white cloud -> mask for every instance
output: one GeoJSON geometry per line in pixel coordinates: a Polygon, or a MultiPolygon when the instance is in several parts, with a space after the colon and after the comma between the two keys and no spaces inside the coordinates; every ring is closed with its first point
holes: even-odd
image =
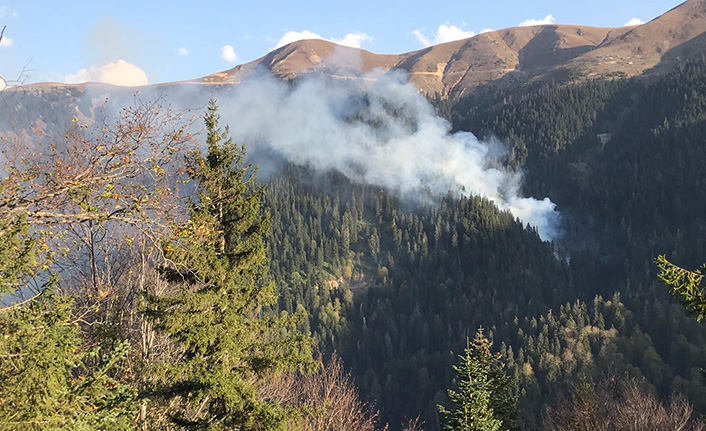
{"type": "Polygon", "coordinates": [[[556,20],[552,14],[548,15],[542,19],[528,19],[524,21],[519,24],[520,27],[529,26],[545,25],[554,24],[556,23],[556,20]]]}
{"type": "Polygon", "coordinates": [[[69,83],[98,82],[121,86],[139,86],[148,84],[148,79],[146,73],[140,68],[121,59],[116,62],[100,66],[93,66],[79,70],[76,74],[69,75],[64,78],[64,82],[69,83]]]}
{"type": "Polygon", "coordinates": [[[221,48],[221,56],[219,57],[225,61],[230,63],[234,63],[236,62],[238,58],[236,52],[235,54],[234,48],[230,45],[226,45],[221,48]]]}
{"type": "Polygon", "coordinates": [[[634,17],[623,26],[636,26],[641,25],[645,23],[646,22],[638,18],[634,17]]]}
{"type": "Polygon", "coordinates": [[[279,48],[288,44],[299,40],[312,39],[319,39],[324,40],[324,38],[319,35],[308,30],[305,30],[301,32],[292,31],[286,32],[276,45],[274,48],[275,49],[279,48]]]}
{"type": "Polygon", "coordinates": [[[440,25],[437,31],[437,33],[434,39],[434,43],[443,43],[463,39],[469,38],[476,35],[471,31],[465,31],[453,25],[440,25]]]}
{"type": "Polygon", "coordinates": [[[481,34],[494,31],[494,30],[490,28],[486,28],[479,32],[479,34],[481,34]]]}
{"type": "Polygon", "coordinates": [[[185,56],[189,55],[189,52],[187,48],[182,46],[178,51],[178,55],[181,56],[185,56]]]}
{"type": "Polygon", "coordinates": [[[343,38],[339,39],[335,38],[329,39],[325,38],[318,34],[307,30],[300,31],[302,32],[292,31],[286,32],[273,49],[276,49],[299,40],[314,39],[325,40],[342,45],[360,49],[364,43],[373,41],[372,37],[364,33],[359,32],[346,34],[343,38]]]}
{"type": "Polygon", "coordinates": [[[475,36],[475,33],[471,31],[465,31],[458,27],[447,23],[448,24],[443,24],[438,27],[437,32],[433,39],[431,39],[424,34],[419,30],[413,30],[414,35],[422,45],[426,47],[442,43],[469,38],[475,36]]]}
{"type": "Polygon", "coordinates": [[[432,43],[419,29],[413,31],[413,34],[424,47],[427,47],[432,45],[432,43]]]}
{"type": "Polygon", "coordinates": [[[358,32],[359,33],[351,33],[347,34],[341,39],[331,39],[331,41],[338,44],[355,48],[361,48],[362,44],[368,42],[372,42],[373,38],[367,34],[358,32]]]}

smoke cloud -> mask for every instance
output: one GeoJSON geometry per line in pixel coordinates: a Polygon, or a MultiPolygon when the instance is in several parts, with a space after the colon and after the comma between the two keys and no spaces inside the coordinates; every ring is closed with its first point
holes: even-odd
{"type": "Polygon", "coordinates": [[[231,95],[220,101],[223,118],[235,139],[259,149],[268,149],[295,163],[307,165],[322,171],[337,170],[355,181],[385,187],[406,196],[424,193],[443,194],[452,191],[467,195],[482,195],[495,202],[497,206],[536,228],[542,239],[553,240],[559,232],[559,214],[554,203],[547,198],[542,200],[520,196],[521,174],[507,171],[498,166],[497,159],[503,147],[499,142],[482,142],[469,132],[452,133],[449,122],[435,114],[434,109],[401,72],[362,76],[359,80],[339,80],[317,76],[304,77],[294,84],[282,82],[265,73],[247,80],[237,87],[231,95]]]}
{"type": "MultiPolygon", "coordinates": [[[[384,187],[404,197],[427,197],[451,192],[461,195],[482,195],[495,202],[497,206],[536,228],[542,239],[555,240],[560,233],[560,215],[550,198],[538,199],[521,195],[522,173],[505,170],[500,162],[508,149],[496,139],[482,141],[469,132],[451,133],[451,123],[437,115],[433,107],[401,71],[359,74],[356,79],[335,79],[324,75],[353,76],[362,68],[360,59],[351,49],[335,50],[322,64],[322,73],[312,73],[287,82],[272,76],[266,69],[254,74],[237,86],[217,89],[223,124],[229,124],[231,134],[236,141],[246,143],[256,162],[268,169],[285,159],[295,164],[306,165],[323,172],[337,170],[356,182],[384,187]]],[[[67,106],[76,104],[76,109],[44,109],[45,104],[33,105],[29,99],[17,113],[0,107],[0,132],[20,128],[38,127],[30,113],[33,108],[43,107],[41,124],[48,123],[48,132],[66,130],[74,116],[89,120],[104,108],[107,116],[115,114],[118,108],[136,103],[131,89],[88,87],[78,100],[66,99],[67,106]],[[109,92],[112,103],[103,104],[109,92]]],[[[200,86],[171,86],[167,87],[142,87],[140,96],[141,100],[155,100],[163,96],[173,108],[201,112],[209,94],[200,86]]]]}

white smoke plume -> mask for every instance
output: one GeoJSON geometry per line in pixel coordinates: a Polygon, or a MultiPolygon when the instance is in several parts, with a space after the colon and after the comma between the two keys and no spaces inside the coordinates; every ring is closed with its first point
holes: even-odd
{"type": "Polygon", "coordinates": [[[381,76],[366,76],[357,81],[328,79],[317,77],[304,78],[295,84],[285,83],[266,74],[247,80],[237,87],[231,96],[220,101],[223,119],[235,139],[258,148],[269,148],[294,163],[308,165],[322,171],[338,170],[353,180],[387,188],[405,195],[423,192],[444,194],[450,191],[484,196],[494,201],[499,208],[511,211],[514,216],[536,228],[542,239],[552,241],[559,233],[559,214],[554,203],[547,198],[539,200],[520,195],[521,175],[495,167],[499,143],[479,141],[473,134],[465,132],[452,133],[449,122],[435,114],[434,108],[401,73],[387,73],[381,76]]]}

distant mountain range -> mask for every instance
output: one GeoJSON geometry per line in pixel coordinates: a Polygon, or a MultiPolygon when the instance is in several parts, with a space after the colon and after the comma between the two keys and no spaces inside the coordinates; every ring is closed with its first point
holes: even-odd
{"type": "MultiPolygon", "coordinates": [[[[608,77],[650,76],[666,72],[685,60],[704,56],[706,52],[706,0],[690,0],[649,22],[639,26],[616,28],[602,28],[574,25],[545,25],[526,27],[517,27],[483,33],[470,38],[436,45],[421,50],[400,54],[382,55],[321,40],[301,40],[279,48],[256,60],[227,70],[194,80],[161,84],[159,86],[195,84],[218,85],[236,85],[249,77],[259,68],[268,69],[274,76],[290,80],[305,74],[318,73],[344,79],[375,79],[375,71],[401,70],[409,74],[410,79],[423,93],[455,99],[472,94],[475,90],[488,84],[510,89],[531,83],[550,80],[559,81],[608,77]]],[[[59,86],[68,84],[35,84],[29,87],[59,86]]]]}
{"type": "Polygon", "coordinates": [[[231,85],[240,83],[261,66],[282,79],[292,79],[307,73],[324,73],[335,77],[365,79],[376,68],[384,70],[400,69],[408,73],[412,82],[428,95],[439,94],[445,97],[457,98],[471,93],[478,87],[491,82],[506,88],[543,80],[584,79],[598,77],[629,77],[664,73],[683,61],[706,55],[706,0],[690,0],[641,26],[616,28],[602,28],[574,25],[547,25],[511,28],[483,33],[470,38],[436,45],[420,50],[397,55],[382,55],[321,40],[304,40],[295,42],[275,50],[260,59],[189,82],[205,84],[231,85]]]}

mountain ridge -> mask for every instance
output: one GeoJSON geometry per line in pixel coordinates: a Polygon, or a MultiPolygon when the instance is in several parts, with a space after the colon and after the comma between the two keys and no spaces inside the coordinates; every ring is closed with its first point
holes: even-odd
{"type": "Polygon", "coordinates": [[[377,68],[387,71],[395,69],[405,71],[412,82],[428,95],[438,94],[443,97],[460,98],[489,83],[503,87],[518,87],[533,81],[647,76],[667,72],[683,61],[706,54],[706,24],[706,0],[689,0],[642,25],[619,28],[556,24],[509,28],[482,33],[466,39],[448,42],[401,54],[377,54],[361,49],[345,47],[324,40],[308,40],[298,41],[275,50],[252,62],[192,81],[201,84],[237,84],[261,66],[282,79],[292,79],[308,73],[323,73],[331,76],[350,79],[359,78],[377,68]]]}
{"type": "MultiPolygon", "coordinates": [[[[400,70],[408,74],[410,81],[428,96],[439,95],[444,98],[457,99],[471,94],[479,88],[489,84],[506,89],[518,88],[531,82],[646,76],[664,73],[686,60],[706,56],[706,0],[689,0],[644,24],[630,27],[598,27],[558,24],[506,28],[482,33],[466,39],[448,42],[400,54],[377,54],[363,49],[344,46],[320,39],[299,40],[276,49],[253,61],[238,65],[230,69],[191,80],[154,84],[148,87],[166,87],[178,85],[238,85],[262,68],[280,79],[291,80],[307,74],[317,73],[340,79],[374,79],[381,74],[393,70],[400,70]]],[[[60,86],[82,88],[100,83],[74,84],[39,83],[24,88],[41,88],[60,86]]]]}

